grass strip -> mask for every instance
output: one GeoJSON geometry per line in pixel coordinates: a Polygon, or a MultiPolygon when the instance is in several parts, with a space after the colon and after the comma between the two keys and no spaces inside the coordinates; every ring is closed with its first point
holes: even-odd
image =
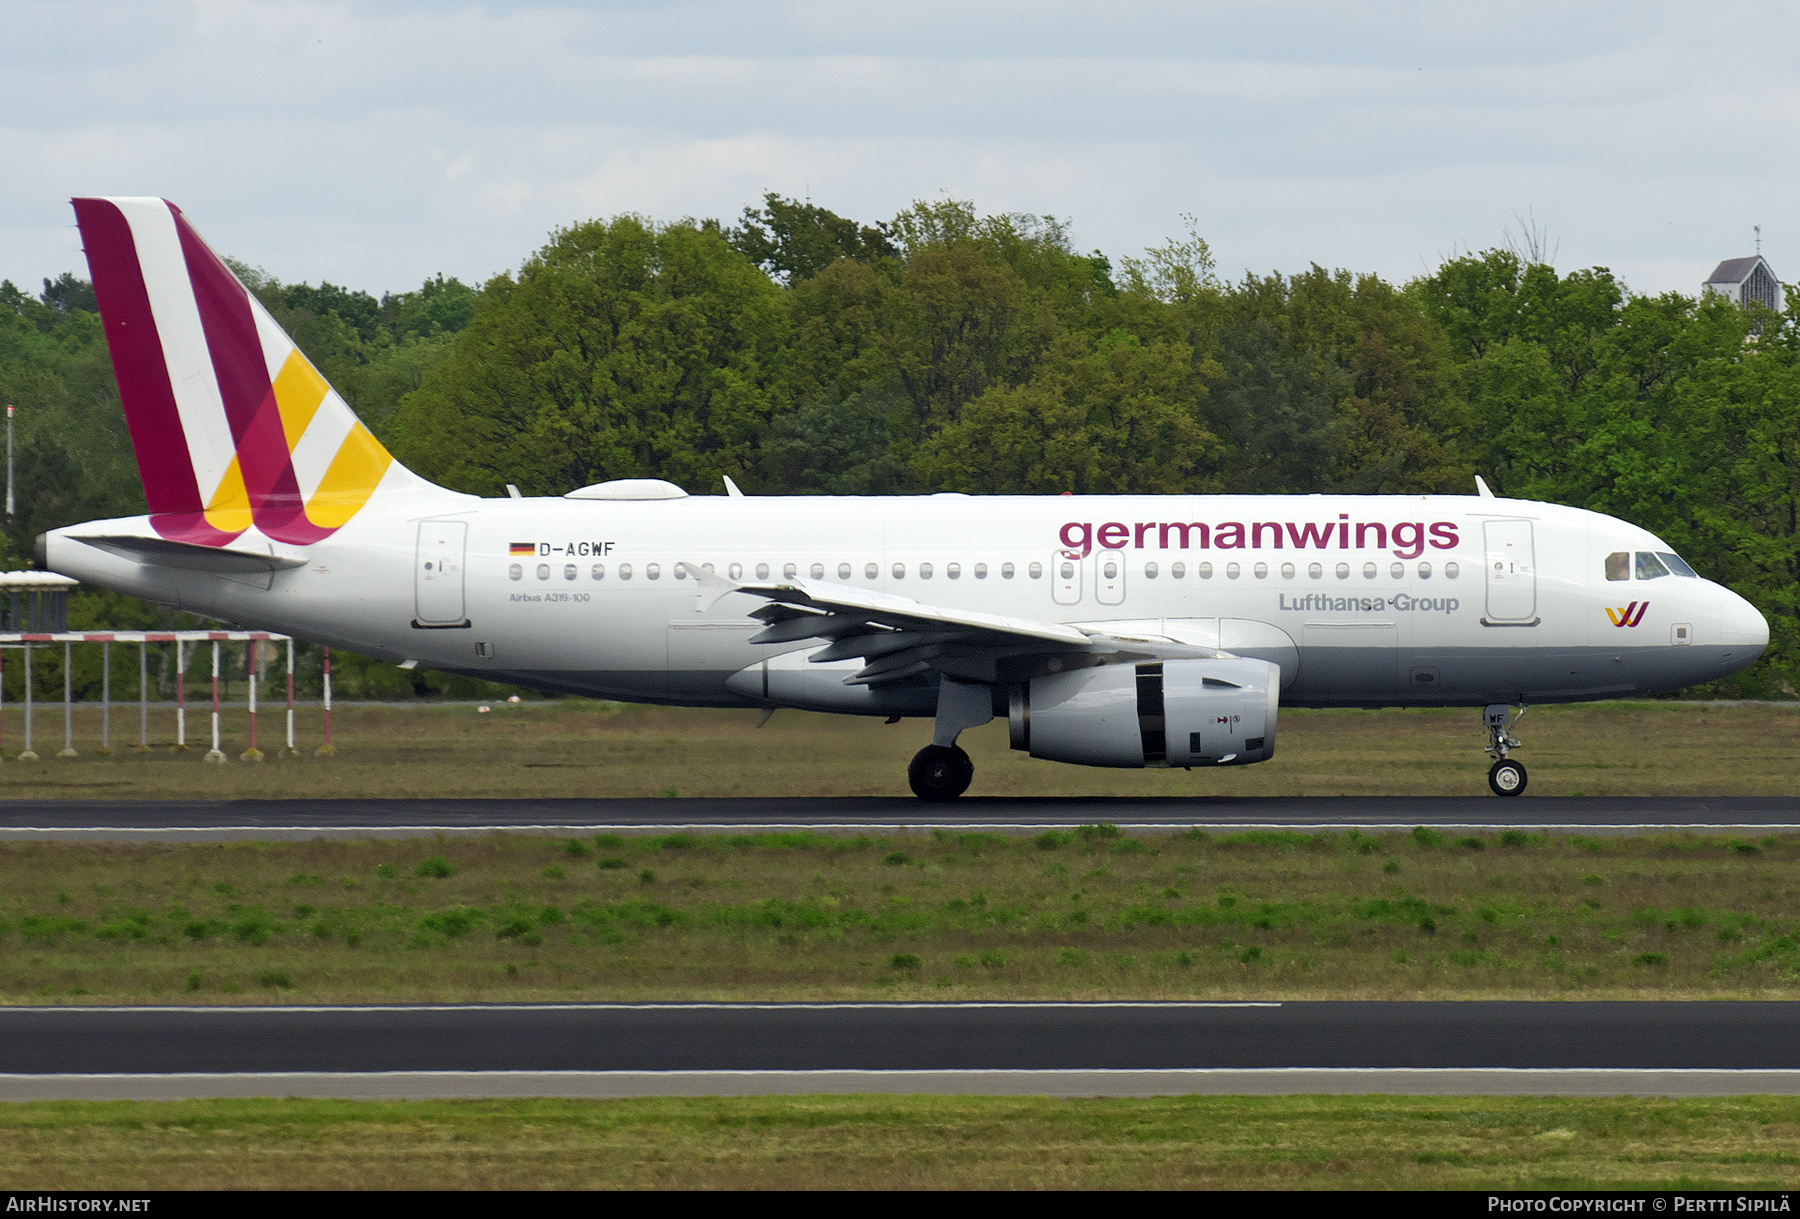
{"type": "Polygon", "coordinates": [[[0,843],[0,1002],[351,1002],[581,999],[1620,998],[1792,997],[1800,980],[1800,837],[1485,835],[1252,832],[1218,836],[1197,831],[1137,836],[1102,824],[1032,836],[944,832],[888,837],[853,834],[616,834],[571,838],[505,833],[477,839],[152,844],[0,843]]]}
{"type": "Polygon", "coordinates": [[[1437,1189],[1781,1189],[1791,1187],[1800,1161],[1800,1098],[1619,1099],[1352,1097],[1190,1097],[1074,1100],[1022,1097],[852,1096],[688,1099],[363,1102],[286,1099],[159,1102],[42,1102],[0,1106],[0,1188],[13,1190],[813,1188],[818,1189],[1031,1188],[1437,1189]]]}
{"type": "MultiPolygon", "coordinates": [[[[55,757],[41,743],[61,730],[55,708],[39,710],[40,761],[0,767],[0,794],[16,797],[193,798],[732,796],[907,795],[906,762],[929,738],[929,724],[783,711],[759,730],[755,711],[637,707],[570,699],[495,705],[484,715],[472,705],[342,705],[333,716],[334,755],[327,760],[311,754],[323,734],[319,708],[299,712],[300,758],[276,756],[282,714],[264,712],[260,742],[269,758],[263,765],[205,766],[194,752],[170,753],[175,713],[166,707],[151,711],[152,753],[132,753],[136,722],[130,707],[115,708],[111,755],[99,754],[100,712],[87,704],[75,712],[75,759],[55,757]]],[[[1125,771],[1044,763],[1010,750],[1004,720],[967,732],[960,739],[976,765],[972,796],[1241,795],[1487,795],[1484,738],[1476,710],[1313,711],[1282,708],[1277,758],[1266,764],[1237,768],[1125,771]]],[[[1800,786],[1800,760],[1792,746],[1800,727],[1800,705],[1716,705],[1667,701],[1534,708],[1520,729],[1533,795],[1786,795],[1800,786]]],[[[225,710],[223,749],[234,760],[248,744],[244,709],[225,710]]],[[[8,749],[22,742],[21,711],[9,704],[4,713],[8,749]]],[[[205,726],[194,718],[189,740],[199,740],[205,726]]]]}

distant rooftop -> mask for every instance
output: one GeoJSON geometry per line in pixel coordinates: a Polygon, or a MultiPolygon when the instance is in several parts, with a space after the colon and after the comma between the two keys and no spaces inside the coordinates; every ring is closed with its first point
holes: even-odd
{"type": "Polygon", "coordinates": [[[79,581],[56,573],[43,571],[13,571],[0,573],[0,591],[21,591],[25,590],[44,591],[69,590],[77,586],[79,581]]]}
{"type": "Polygon", "coordinates": [[[1723,260],[1705,282],[1712,284],[1736,284],[1741,283],[1750,276],[1758,263],[1763,261],[1759,254],[1748,257],[1723,260]]]}
{"type": "Polygon", "coordinates": [[[1702,287],[1702,292],[1718,294],[1741,306],[1747,305],[1754,301],[1778,313],[1784,306],[1784,294],[1781,282],[1767,261],[1760,254],[1721,261],[1702,287]]]}

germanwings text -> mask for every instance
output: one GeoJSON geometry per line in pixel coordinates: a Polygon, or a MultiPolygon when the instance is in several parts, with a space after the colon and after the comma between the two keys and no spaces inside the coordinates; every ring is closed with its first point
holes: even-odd
{"type": "Polygon", "coordinates": [[[1291,522],[1143,522],[1128,524],[1121,522],[1070,522],[1061,527],[1058,538],[1066,549],[1088,556],[1096,546],[1105,550],[1157,548],[1196,549],[1391,549],[1398,558],[1415,559],[1426,547],[1453,549],[1460,542],[1455,522],[1403,522],[1391,525],[1375,522],[1351,522],[1348,514],[1341,514],[1337,521],[1295,523],[1291,522]]]}

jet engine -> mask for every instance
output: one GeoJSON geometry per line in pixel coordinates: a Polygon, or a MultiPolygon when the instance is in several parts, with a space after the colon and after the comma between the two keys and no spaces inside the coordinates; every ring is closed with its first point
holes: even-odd
{"type": "Polygon", "coordinates": [[[1268,661],[1239,658],[1216,658],[1106,665],[1046,675],[1012,688],[1010,700],[1011,746],[1038,758],[1107,767],[1183,767],[1245,764],[1267,760],[1274,754],[1281,669],[1268,661]]]}

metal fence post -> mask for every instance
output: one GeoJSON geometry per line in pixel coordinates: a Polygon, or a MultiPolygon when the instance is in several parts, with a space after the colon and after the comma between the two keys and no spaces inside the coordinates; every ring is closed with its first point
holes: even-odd
{"type": "Polygon", "coordinates": [[[264,762],[264,753],[257,748],[257,677],[255,660],[259,642],[253,638],[246,642],[246,663],[248,683],[248,701],[249,747],[240,756],[240,761],[253,762],[264,762]]]}
{"type": "Polygon", "coordinates": [[[212,663],[211,696],[212,705],[211,714],[211,748],[203,760],[208,763],[222,763],[226,759],[220,747],[219,685],[220,675],[220,647],[217,638],[211,641],[212,663]]]}
{"type": "Polygon", "coordinates": [[[172,748],[172,752],[189,752],[185,736],[185,645],[177,635],[174,645],[177,664],[176,681],[177,725],[176,743],[172,748]]]}
{"type": "Polygon", "coordinates": [[[323,649],[323,701],[324,723],[324,740],[314,753],[319,756],[330,756],[334,751],[331,739],[331,694],[330,649],[327,644],[323,649]]]}
{"type": "Polygon", "coordinates": [[[114,752],[110,746],[110,640],[102,640],[102,740],[98,752],[103,755],[110,755],[114,752]]]}
{"type": "Polygon", "coordinates": [[[148,639],[140,639],[139,674],[140,702],[140,741],[134,749],[136,753],[149,752],[148,735],[147,652],[148,639]]]}
{"type": "Polygon", "coordinates": [[[64,688],[64,700],[65,740],[63,749],[58,753],[58,757],[69,758],[79,756],[72,746],[72,642],[65,640],[64,688]]]}
{"type": "Polygon", "coordinates": [[[19,761],[37,761],[39,756],[32,750],[33,706],[32,674],[31,669],[32,645],[27,641],[24,645],[24,748],[18,756],[19,761]]]}
{"type": "Polygon", "coordinates": [[[290,757],[298,756],[298,751],[295,745],[294,704],[294,640],[290,637],[287,641],[287,670],[286,675],[287,697],[286,722],[286,745],[281,755],[290,757]]]}

